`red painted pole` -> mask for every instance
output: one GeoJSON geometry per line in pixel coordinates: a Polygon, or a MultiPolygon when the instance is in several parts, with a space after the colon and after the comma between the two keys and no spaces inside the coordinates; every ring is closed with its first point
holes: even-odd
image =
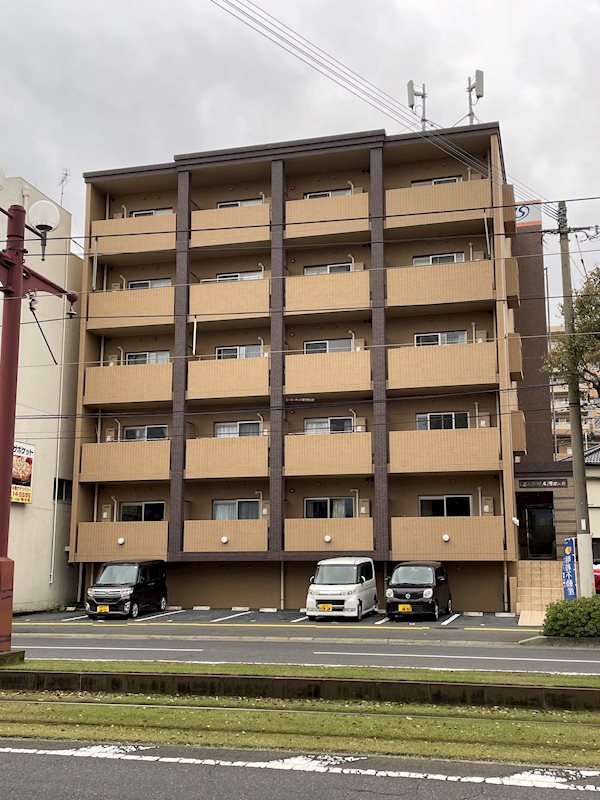
{"type": "Polygon", "coordinates": [[[10,518],[12,471],[18,372],[21,307],[23,292],[23,279],[25,212],[23,206],[13,205],[9,210],[7,229],[7,246],[3,254],[14,262],[8,271],[9,281],[4,287],[4,295],[2,325],[2,339],[0,349],[0,652],[11,650],[13,583],[13,564],[8,557],[8,538],[10,518]]]}

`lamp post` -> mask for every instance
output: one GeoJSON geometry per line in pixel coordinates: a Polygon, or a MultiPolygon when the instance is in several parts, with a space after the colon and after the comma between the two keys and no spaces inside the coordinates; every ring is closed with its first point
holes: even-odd
{"type": "Polygon", "coordinates": [[[58,209],[51,202],[42,200],[33,204],[28,215],[33,227],[26,223],[26,211],[21,205],[11,205],[8,211],[0,209],[8,217],[6,247],[0,254],[0,290],[4,295],[2,329],[2,338],[0,348],[0,657],[11,650],[12,612],[13,606],[13,563],[8,557],[8,542],[10,518],[12,472],[17,390],[21,312],[21,302],[28,293],[33,291],[49,293],[59,297],[65,295],[71,304],[77,301],[78,295],[55,284],[25,264],[25,229],[40,237],[42,246],[42,259],[44,259],[47,234],[58,226],[60,217],[58,209]]]}

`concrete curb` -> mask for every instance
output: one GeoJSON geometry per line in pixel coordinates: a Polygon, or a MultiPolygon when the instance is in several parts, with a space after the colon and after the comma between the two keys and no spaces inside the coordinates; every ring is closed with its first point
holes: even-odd
{"type": "Polygon", "coordinates": [[[576,637],[557,637],[540,635],[536,635],[519,641],[519,645],[541,647],[539,646],[552,647],[563,647],[587,649],[596,649],[600,647],[600,638],[588,637],[574,638],[576,637]]]}
{"type": "Polygon", "coordinates": [[[365,700],[377,702],[415,702],[419,703],[488,706],[517,706],[542,709],[597,710],[600,705],[600,688],[560,687],[546,687],[535,685],[477,684],[418,681],[375,680],[371,681],[355,679],[258,676],[236,676],[213,674],[170,674],[40,671],[17,669],[1,669],[0,674],[0,689],[10,691],[58,691],[103,693],[155,694],[210,696],[264,697],[282,699],[365,700]]]}

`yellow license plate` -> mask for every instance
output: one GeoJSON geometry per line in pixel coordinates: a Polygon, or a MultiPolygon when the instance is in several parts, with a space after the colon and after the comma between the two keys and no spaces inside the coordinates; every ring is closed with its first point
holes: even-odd
{"type": "Polygon", "coordinates": [[[411,604],[401,604],[399,605],[398,606],[398,611],[401,612],[411,612],[412,608],[411,604]]]}
{"type": "Polygon", "coordinates": [[[320,604],[319,603],[318,608],[320,611],[331,612],[332,610],[332,604],[320,604]]]}
{"type": "Polygon", "coordinates": [[[97,607],[97,612],[100,613],[109,613],[109,606],[107,605],[100,605],[98,606],[97,607]]]}

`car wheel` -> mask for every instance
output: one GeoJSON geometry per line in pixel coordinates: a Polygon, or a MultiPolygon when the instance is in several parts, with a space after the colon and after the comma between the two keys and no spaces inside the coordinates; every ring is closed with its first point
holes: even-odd
{"type": "Polygon", "coordinates": [[[447,614],[450,615],[452,614],[452,601],[451,597],[449,597],[447,606],[446,611],[447,614]]]}
{"type": "Polygon", "coordinates": [[[374,597],[373,606],[373,613],[374,615],[378,614],[378,609],[379,607],[378,600],[377,596],[374,597]]]}
{"type": "Polygon", "coordinates": [[[436,600],[433,610],[432,615],[434,620],[438,620],[439,618],[440,613],[439,609],[439,605],[436,600]]]}
{"type": "Polygon", "coordinates": [[[316,615],[307,615],[307,620],[310,622],[315,622],[317,619],[316,615]]]}
{"type": "Polygon", "coordinates": [[[167,600],[166,596],[162,595],[159,603],[158,610],[163,611],[165,611],[167,607],[167,600]]]}
{"type": "Polygon", "coordinates": [[[356,617],[355,616],[356,621],[358,621],[362,620],[363,614],[362,602],[360,600],[358,603],[356,617]]]}
{"type": "Polygon", "coordinates": [[[139,607],[138,603],[134,601],[135,602],[132,602],[130,611],[130,615],[132,619],[136,619],[139,615],[139,607]]]}
{"type": "Polygon", "coordinates": [[[97,620],[98,618],[98,616],[94,614],[89,614],[87,615],[90,620],[97,620]]]}
{"type": "Polygon", "coordinates": [[[393,614],[389,614],[389,613],[385,616],[387,616],[388,620],[393,621],[395,621],[396,620],[396,616],[393,614]]]}

